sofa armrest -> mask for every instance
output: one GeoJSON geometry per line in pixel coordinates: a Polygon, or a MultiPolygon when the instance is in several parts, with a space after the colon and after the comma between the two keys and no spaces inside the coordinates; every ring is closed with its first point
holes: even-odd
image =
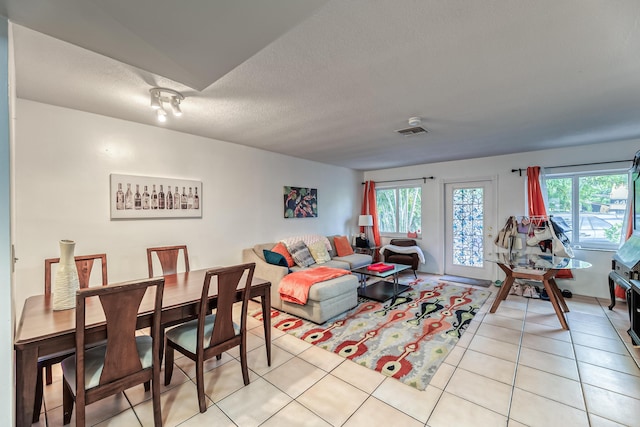
{"type": "Polygon", "coordinates": [[[281,307],[281,302],[278,290],[280,282],[288,273],[288,268],[286,267],[270,264],[256,254],[253,248],[242,249],[242,262],[247,263],[252,262],[256,265],[254,273],[254,276],[269,281],[271,284],[271,304],[273,308],[280,309],[281,307]]]}

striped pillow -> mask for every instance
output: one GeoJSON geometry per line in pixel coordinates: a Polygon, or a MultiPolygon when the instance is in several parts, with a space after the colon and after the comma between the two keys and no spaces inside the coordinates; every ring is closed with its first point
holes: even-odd
{"type": "Polygon", "coordinates": [[[301,267],[307,267],[315,263],[315,261],[308,248],[303,241],[299,241],[289,246],[288,245],[288,250],[296,264],[301,267]]]}

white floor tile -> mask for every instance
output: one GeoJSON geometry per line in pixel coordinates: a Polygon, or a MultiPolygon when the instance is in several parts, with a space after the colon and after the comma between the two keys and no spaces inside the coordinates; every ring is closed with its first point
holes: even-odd
{"type": "Polygon", "coordinates": [[[318,381],[328,374],[323,370],[299,358],[295,357],[278,367],[265,374],[263,378],[291,397],[296,398],[312,386],[318,381]]]}
{"type": "Polygon", "coordinates": [[[277,427],[294,426],[302,424],[306,427],[330,427],[331,425],[327,422],[296,401],[292,401],[284,408],[268,419],[265,423],[261,424],[261,427],[277,427]]]}
{"type": "Polygon", "coordinates": [[[583,386],[588,409],[592,413],[627,426],[638,425],[638,420],[640,420],[640,400],[600,388],[585,384],[583,386]]]}
{"type": "MultiPolygon", "coordinates": [[[[205,391],[208,408],[202,415],[198,407],[194,363],[176,353],[174,377],[170,387],[161,386],[163,426],[289,426],[299,425],[325,427],[332,426],[391,425],[437,427],[454,426],[523,426],[602,427],[639,425],[640,413],[640,349],[633,348],[626,330],[629,326],[626,305],[620,302],[612,312],[606,308],[610,301],[576,296],[567,302],[571,310],[567,315],[572,330],[562,330],[550,302],[511,296],[492,314],[488,312],[491,302],[485,303],[463,336],[436,372],[426,390],[421,391],[272,328],[272,366],[267,366],[262,323],[256,319],[250,320],[249,353],[250,385],[243,384],[237,349],[224,353],[221,362],[211,358],[205,365],[205,391]]],[[[140,386],[87,407],[88,425],[153,425],[151,394],[140,386]]],[[[61,382],[45,387],[45,412],[35,426],[62,426],[61,382]]],[[[54,367],[54,378],[59,378],[59,367],[54,367]]]]}
{"type": "Polygon", "coordinates": [[[521,365],[517,371],[515,386],[521,389],[576,408],[585,411],[584,397],[581,389],[580,382],[521,365]]]}
{"type": "Polygon", "coordinates": [[[409,387],[394,379],[388,378],[376,389],[372,395],[383,402],[401,411],[422,422],[426,422],[437,402],[442,394],[442,390],[431,386],[422,391],[409,387]]]}
{"type": "Polygon", "coordinates": [[[427,424],[430,427],[478,427],[476,426],[490,427],[507,426],[507,417],[492,411],[486,408],[456,396],[445,392],[435,408],[427,424]]]}
{"type": "Polygon", "coordinates": [[[217,405],[237,426],[244,427],[253,427],[259,425],[275,414],[281,409],[291,402],[291,398],[264,379],[260,378],[217,403],[217,405]]]}
{"type": "Polygon", "coordinates": [[[385,426],[422,427],[424,423],[412,418],[404,413],[373,397],[369,397],[363,404],[346,422],[342,427],[368,427],[378,425],[385,426]]]}
{"type": "Polygon", "coordinates": [[[368,398],[368,394],[331,375],[327,375],[298,397],[297,401],[333,426],[342,426],[362,404],[368,398]]]}
{"type": "Polygon", "coordinates": [[[509,410],[509,397],[511,393],[512,386],[496,381],[475,373],[461,369],[457,369],[446,388],[446,392],[506,416],[509,410]]]}
{"type": "Polygon", "coordinates": [[[528,426],[533,427],[547,427],[551,426],[574,427],[584,427],[589,425],[587,413],[578,409],[538,395],[516,388],[515,387],[513,395],[513,400],[510,413],[511,418],[528,426]]]}

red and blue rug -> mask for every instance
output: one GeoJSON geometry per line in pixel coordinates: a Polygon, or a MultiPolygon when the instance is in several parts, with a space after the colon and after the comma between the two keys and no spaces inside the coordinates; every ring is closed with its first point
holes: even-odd
{"type": "MultiPolygon", "coordinates": [[[[272,325],[280,330],[405,383],[420,390],[424,390],[439,366],[456,344],[477,312],[490,295],[491,291],[438,281],[437,278],[420,279],[407,282],[413,288],[394,299],[384,303],[364,300],[355,308],[321,325],[316,324],[277,310],[272,310],[272,325]]],[[[251,314],[257,317],[262,317],[259,311],[251,314]]]]}

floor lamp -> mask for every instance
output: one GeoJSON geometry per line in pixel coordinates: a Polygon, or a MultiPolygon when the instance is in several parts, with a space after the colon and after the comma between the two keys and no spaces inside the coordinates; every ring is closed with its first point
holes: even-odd
{"type": "Polygon", "coordinates": [[[373,219],[372,215],[359,215],[358,225],[365,228],[365,232],[360,234],[366,236],[369,242],[369,246],[375,246],[375,242],[373,240],[373,234],[371,228],[373,225],[373,219]]]}

